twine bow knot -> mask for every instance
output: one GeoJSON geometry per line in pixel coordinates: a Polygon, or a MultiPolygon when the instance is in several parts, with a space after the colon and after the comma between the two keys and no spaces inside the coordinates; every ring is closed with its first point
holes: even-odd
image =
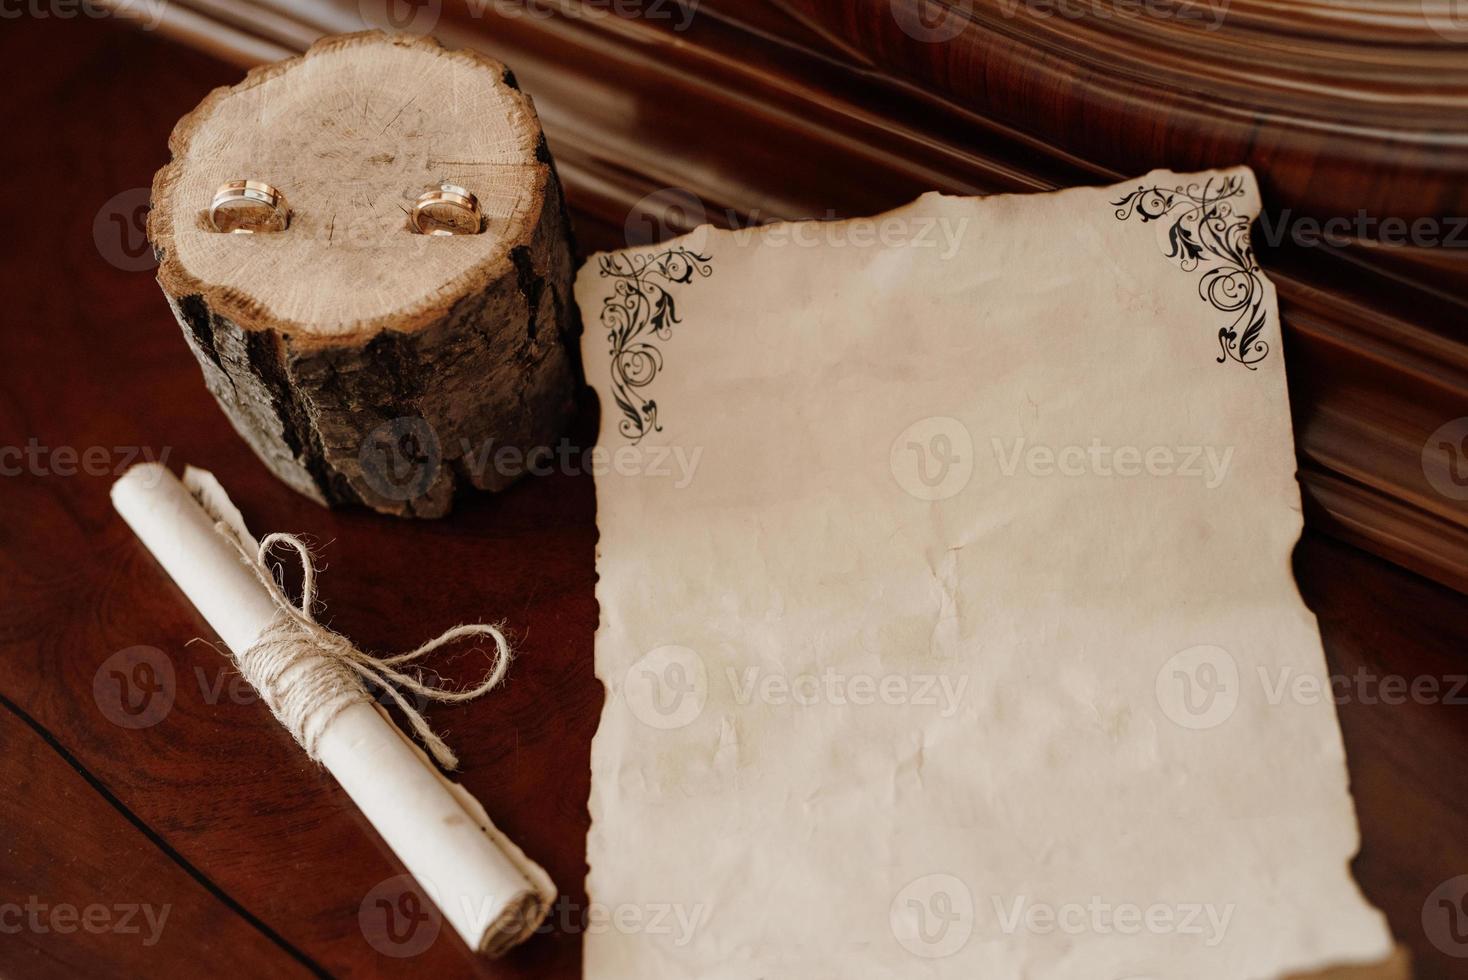
{"type": "Polygon", "coordinates": [[[350,704],[370,700],[364,681],[388,693],[435,760],[447,769],[457,769],[457,757],[404,695],[405,691],[429,701],[458,702],[475,699],[497,686],[504,678],[512,656],[508,642],[497,624],[470,624],[455,626],[409,652],[375,656],[359,649],[349,639],[318,622],[313,612],[316,596],[316,566],[307,545],[294,535],[274,532],[263,538],[252,556],[231,527],[222,522],[216,528],[233,543],[271,597],[281,615],[235,660],[243,675],[260,692],[265,703],[315,761],[320,736],[332,719],[350,704]],[[488,672],[477,686],[462,690],[449,690],[424,683],[417,675],[398,669],[466,637],[491,637],[495,648],[488,672]],[[276,579],[268,562],[276,545],[293,547],[300,559],[304,577],[299,605],[293,602],[276,579]]]}

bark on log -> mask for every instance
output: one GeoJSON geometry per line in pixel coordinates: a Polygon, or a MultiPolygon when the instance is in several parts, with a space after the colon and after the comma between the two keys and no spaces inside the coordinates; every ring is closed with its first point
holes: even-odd
{"type": "Polygon", "coordinates": [[[322,39],[302,56],[252,70],[240,84],[216,90],[178,124],[169,140],[173,158],[155,177],[148,233],[160,260],[158,279],[215,396],[237,430],[272,471],[296,490],[324,504],[362,503],[386,513],[436,518],[449,510],[457,483],[498,491],[522,473],[526,454],[553,444],[571,412],[579,320],[571,292],[573,265],[564,200],[533,106],[504,66],[475,52],[446,50],[431,40],[369,32],[322,39]],[[274,234],[237,235],[214,232],[206,218],[210,198],[224,180],[263,179],[284,193],[291,211],[289,228],[274,234]],[[475,192],[487,220],[478,235],[432,236],[412,233],[406,215],[419,194],[445,180],[475,192]]]}

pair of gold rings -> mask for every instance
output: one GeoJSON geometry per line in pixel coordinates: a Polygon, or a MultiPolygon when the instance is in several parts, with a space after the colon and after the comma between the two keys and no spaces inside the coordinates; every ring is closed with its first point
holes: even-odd
{"type": "MultiPolygon", "coordinates": [[[[208,212],[208,220],[214,230],[221,233],[246,234],[284,232],[289,226],[291,213],[284,196],[278,189],[263,181],[248,179],[227,181],[216,190],[208,212]]],[[[463,186],[442,182],[419,196],[409,214],[409,226],[414,233],[437,236],[478,234],[482,227],[482,215],[477,197],[463,186]]]]}

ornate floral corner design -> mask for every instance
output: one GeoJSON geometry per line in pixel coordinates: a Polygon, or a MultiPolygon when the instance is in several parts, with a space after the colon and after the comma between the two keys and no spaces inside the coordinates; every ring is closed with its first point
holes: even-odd
{"type": "Polygon", "coordinates": [[[1221,353],[1218,364],[1230,359],[1252,370],[1268,355],[1271,346],[1259,337],[1267,324],[1264,284],[1249,239],[1250,218],[1236,213],[1229,201],[1245,193],[1242,177],[1211,178],[1200,187],[1197,183],[1171,188],[1141,186],[1113,204],[1119,221],[1138,215],[1142,221],[1167,220],[1170,258],[1177,259],[1182,270],[1191,272],[1203,265],[1208,266],[1199,283],[1199,295],[1220,312],[1235,314],[1233,321],[1219,330],[1218,337],[1221,353]]]}
{"type": "Polygon", "coordinates": [[[612,395],[623,415],[618,428],[635,445],[650,431],[660,431],[657,403],[643,394],[662,368],[662,354],[651,338],[669,341],[673,324],[679,323],[672,294],[657,279],[668,285],[687,284],[696,275],[703,277],[711,275],[710,258],[680,246],[651,254],[612,254],[599,257],[600,275],[616,279],[613,293],[605,299],[600,317],[610,343],[612,395]]]}

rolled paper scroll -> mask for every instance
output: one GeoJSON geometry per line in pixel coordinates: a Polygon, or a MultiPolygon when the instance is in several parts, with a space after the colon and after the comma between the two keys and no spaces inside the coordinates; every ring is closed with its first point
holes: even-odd
{"type": "MultiPolygon", "coordinates": [[[[445,777],[372,700],[348,699],[310,737],[312,753],[330,772],[471,949],[495,957],[532,935],[542,922],[557,892],[547,873],[495,828],[480,804],[460,786],[445,777]]],[[[116,509],[239,660],[282,620],[283,608],[240,551],[257,547],[237,511],[211,473],[187,467],[182,482],[160,464],[132,466],[114,485],[111,496],[116,509]]],[[[299,660],[282,675],[288,686],[291,677],[313,674],[314,664],[299,660]]],[[[275,692],[260,692],[275,710],[281,681],[278,677],[275,692]]]]}

